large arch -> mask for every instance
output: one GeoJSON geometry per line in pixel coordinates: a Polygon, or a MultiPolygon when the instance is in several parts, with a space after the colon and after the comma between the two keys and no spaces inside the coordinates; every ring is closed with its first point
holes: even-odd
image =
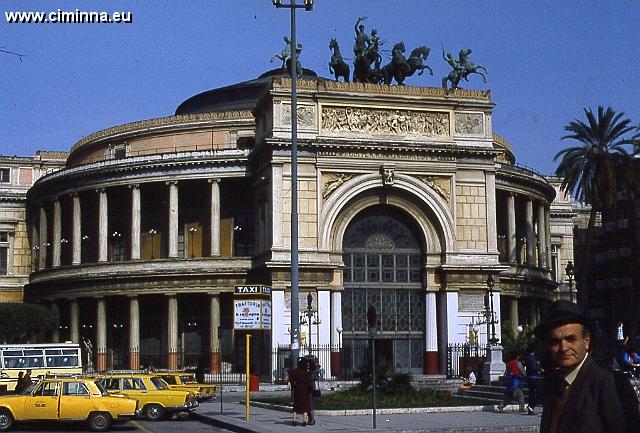
{"type": "Polygon", "coordinates": [[[368,174],[350,179],[334,191],[323,205],[320,217],[319,245],[322,250],[341,251],[344,233],[349,223],[358,213],[367,208],[381,203],[397,207],[409,214],[417,222],[425,241],[427,254],[439,254],[456,251],[456,242],[454,218],[448,204],[440,195],[419,179],[397,173],[393,186],[383,186],[380,175],[368,174]]]}

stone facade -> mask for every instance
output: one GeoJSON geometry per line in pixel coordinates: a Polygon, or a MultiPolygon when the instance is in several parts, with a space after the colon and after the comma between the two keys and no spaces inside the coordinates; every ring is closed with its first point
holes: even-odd
{"type": "MultiPolygon", "coordinates": [[[[299,329],[302,345],[329,345],[333,352],[326,374],[338,377],[360,361],[353,357],[367,341],[366,310],[372,304],[379,310],[380,350],[400,369],[417,373],[443,373],[447,366],[447,344],[475,341],[485,345],[488,337],[484,327],[477,336],[469,332],[484,310],[483,299],[489,274],[500,280],[493,295],[494,311],[517,324],[536,324],[540,308],[555,298],[557,284],[553,274],[552,245],[559,242],[563,261],[572,246],[563,231],[566,215],[552,211],[556,192],[546,178],[517,166],[508,141],[494,135],[492,125],[493,102],[487,92],[458,90],[450,96],[441,89],[329,82],[308,76],[298,82],[298,229],[300,276],[300,312],[307,308],[307,295],[311,294],[314,322],[299,329]],[[346,358],[354,365],[340,364],[346,358]]],[[[234,286],[252,284],[271,287],[272,329],[253,334],[258,370],[267,375],[277,374],[277,356],[267,354],[290,341],[291,305],[291,80],[276,74],[266,74],[256,80],[194,96],[181,105],[176,116],[132,123],[92,134],[74,145],[65,169],[42,178],[29,190],[29,233],[40,244],[58,245],[65,238],[66,249],[55,247],[34,261],[26,298],[58,307],[70,341],[84,337],[96,342],[98,368],[153,365],[171,367],[201,365],[206,356],[209,369],[241,368],[242,330],[234,328],[234,286]],[[222,109],[235,93],[256,95],[227,112],[222,109]]]]}

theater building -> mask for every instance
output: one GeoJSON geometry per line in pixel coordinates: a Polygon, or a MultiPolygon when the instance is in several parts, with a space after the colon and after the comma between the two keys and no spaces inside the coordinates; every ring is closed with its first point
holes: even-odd
{"type": "MultiPolygon", "coordinates": [[[[310,333],[302,326],[301,345],[331,345],[336,353],[365,344],[367,337],[367,306],[377,306],[379,352],[399,369],[423,375],[444,372],[447,344],[469,341],[469,331],[483,309],[488,275],[495,276],[494,309],[513,324],[535,324],[544,305],[555,298],[566,262],[572,256],[571,213],[554,212],[556,190],[541,174],[517,165],[510,144],[492,131],[493,103],[488,91],[457,90],[448,94],[441,88],[342,83],[319,78],[307,69],[298,84],[298,147],[300,311],[305,311],[310,293],[315,316],[310,333]]],[[[250,285],[270,287],[271,321],[265,330],[251,331],[256,368],[267,377],[273,372],[272,350],[290,341],[291,81],[279,71],[271,71],[253,80],[205,92],[185,100],[172,116],[133,122],[96,132],[73,144],[64,169],[40,178],[28,192],[29,236],[33,245],[52,244],[34,256],[25,298],[57,308],[61,318],[60,339],[93,341],[97,368],[153,366],[174,368],[202,363],[215,372],[224,363],[237,370],[242,363],[245,330],[237,329],[235,287],[250,285]]],[[[325,367],[327,376],[339,376],[337,361],[325,367]]],[[[480,344],[486,343],[485,327],[480,328],[480,344]]]]}

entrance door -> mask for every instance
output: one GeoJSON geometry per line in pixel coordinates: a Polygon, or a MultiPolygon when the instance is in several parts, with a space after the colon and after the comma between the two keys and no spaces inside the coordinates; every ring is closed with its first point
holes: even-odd
{"type": "MultiPolygon", "coordinates": [[[[343,245],[343,259],[345,266],[343,278],[345,291],[342,298],[343,338],[344,349],[355,351],[366,343],[368,336],[366,313],[370,305],[376,306],[378,321],[378,335],[377,350],[379,358],[389,360],[398,372],[423,373],[424,333],[424,299],[422,282],[423,254],[422,242],[414,223],[406,213],[389,206],[375,206],[364,211],[355,217],[346,230],[343,245]]],[[[363,359],[355,352],[348,357],[354,364],[346,367],[356,369],[361,366],[355,364],[363,359]]]]}

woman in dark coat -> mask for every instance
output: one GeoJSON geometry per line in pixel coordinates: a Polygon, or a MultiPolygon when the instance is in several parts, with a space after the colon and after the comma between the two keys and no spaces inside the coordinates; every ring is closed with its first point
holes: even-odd
{"type": "Polygon", "coordinates": [[[301,359],[298,363],[298,367],[291,372],[290,383],[293,390],[294,401],[293,404],[293,419],[292,424],[297,426],[297,413],[303,413],[303,425],[307,425],[308,415],[310,408],[310,402],[309,395],[311,391],[310,388],[310,373],[307,368],[307,360],[301,359]]]}

